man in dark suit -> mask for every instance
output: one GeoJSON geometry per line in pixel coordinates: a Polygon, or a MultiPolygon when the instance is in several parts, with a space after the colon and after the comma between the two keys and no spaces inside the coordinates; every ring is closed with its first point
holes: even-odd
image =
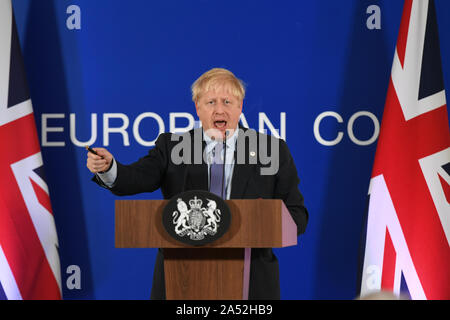
{"type": "MultiPolygon", "coordinates": [[[[285,142],[279,139],[237,126],[242,110],[245,91],[243,84],[228,70],[216,68],[203,74],[192,86],[193,101],[202,126],[180,135],[164,133],[159,136],[154,147],[147,155],[131,165],[124,165],[119,162],[104,148],[94,148],[98,155],[88,153],[87,166],[95,174],[93,181],[117,195],[130,195],[143,192],[152,192],[160,188],[165,199],[169,199],[181,192],[191,190],[211,190],[211,161],[220,143],[225,147],[220,154],[225,161],[222,196],[227,199],[253,199],[262,198],[283,200],[297,226],[298,234],[302,234],[305,230],[308,219],[308,214],[298,187],[299,180],[293,159],[285,142]]],[[[280,294],[278,261],[271,249],[252,249],[251,253],[249,299],[280,299],[280,294]]],[[[163,264],[164,252],[160,249],[156,258],[151,299],[165,299],[164,270],[163,264]]]]}

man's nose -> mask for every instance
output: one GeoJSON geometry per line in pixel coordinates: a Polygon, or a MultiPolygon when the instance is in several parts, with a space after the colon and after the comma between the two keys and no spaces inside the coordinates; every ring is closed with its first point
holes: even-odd
{"type": "Polygon", "coordinates": [[[220,114],[224,112],[224,107],[225,107],[223,102],[219,101],[215,106],[215,113],[219,113],[220,114]]]}

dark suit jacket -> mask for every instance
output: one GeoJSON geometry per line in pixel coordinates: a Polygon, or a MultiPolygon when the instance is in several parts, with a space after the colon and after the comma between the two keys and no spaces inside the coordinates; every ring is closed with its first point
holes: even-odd
{"type": "MultiPolygon", "coordinates": [[[[174,164],[171,159],[171,151],[179,141],[171,141],[172,133],[163,133],[158,138],[154,148],[149,151],[148,155],[128,166],[117,162],[117,178],[112,188],[107,188],[116,195],[131,195],[143,192],[152,192],[160,188],[165,199],[169,199],[181,192],[191,190],[208,190],[208,169],[206,163],[192,164],[195,156],[192,151],[191,164],[174,164]]],[[[260,169],[269,166],[266,160],[261,161],[258,152],[242,134],[238,134],[238,145],[244,138],[245,146],[245,164],[235,163],[233,171],[231,194],[230,199],[254,199],[259,198],[283,200],[298,227],[298,234],[304,233],[308,219],[308,212],[304,206],[303,197],[298,188],[299,179],[293,159],[285,142],[279,138],[279,171],[273,175],[261,175],[260,169]],[[254,150],[258,160],[256,164],[250,164],[249,153],[254,150]]],[[[279,272],[278,260],[270,248],[265,249],[252,249],[251,257],[249,299],[280,299],[279,272]]],[[[161,248],[156,257],[151,299],[165,299],[164,271],[163,262],[164,254],[161,248]]],[[[264,139],[268,148],[267,152],[271,155],[270,141],[277,138],[254,132],[257,137],[257,149],[264,139]]],[[[194,146],[194,129],[184,134],[184,138],[191,139],[194,146]]],[[[101,186],[106,187],[96,175],[93,180],[101,186]]],[[[251,133],[247,129],[241,128],[244,133],[251,133]]],[[[203,141],[200,150],[206,145],[203,141]]],[[[236,150],[234,159],[238,158],[236,150]]]]}

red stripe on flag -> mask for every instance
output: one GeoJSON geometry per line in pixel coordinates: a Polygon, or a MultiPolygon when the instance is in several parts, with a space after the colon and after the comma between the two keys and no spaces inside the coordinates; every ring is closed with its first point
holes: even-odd
{"type": "Polygon", "coordinates": [[[20,190],[10,165],[40,151],[35,124],[34,115],[30,114],[0,127],[0,150],[9,150],[0,156],[0,175],[2,179],[0,186],[0,223],[0,242],[23,299],[61,299],[59,287],[48,262],[20,190]]]}
{"type": "Polygon", "coordinates": [[[48,212],[52,214],[52,211],[50,199],[48,194],[36,183],[31,179],[30,180],[31,182],[36,195],[39,202],[48,212]]]}
{"type": "Polygon", "coordinates": [[[398,37],[397,42],[397,51],[401,65],[402,65],[403,68],[407,41],[409,25],[412,5],[412,0],[405,0],[404,5],[400,28],[398,37]]]}
{"type": "Polygon", "coordinates": [[[446,199],[447,202],[450,203],[450,185],[438,174],[439,179],[443,189],[446,199]]]}
{"type": "Polygon", "coordinates": [[[381,288],[389,291],[393,291],[394,287],[395,274],[396,258],[396,254],[389,232],[386,228],[385,244],[384,251],[383,264],[382,275],[381,288]]]}

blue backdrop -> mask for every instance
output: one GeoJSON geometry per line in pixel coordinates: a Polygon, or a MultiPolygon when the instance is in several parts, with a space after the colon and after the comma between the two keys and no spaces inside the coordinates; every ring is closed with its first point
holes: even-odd
{"type": "MultiPolygon", "coordinates": [[[[40,138],[45,167],[59,239],[64,299],[149,299],[156,249],[115,249],[114,241],[114,196],[90,181],[92,176],[86,167],[86,151],[80,146],[88,141],[95,146],[105,146],[123,163],[129,163],[144,155],[159,132],[188,126],[190,117],[178,113],[188,113],[197,120],[190,94],[190,84],[203,72],[213,67],[227,67],[247,83],[247,95],[244,104],[245,119],[249,126],[257,129],[279,129],[289,145],[299,171],[300,185],[311,218],[306,233],[300,237],[298,246],[275,250],[280,261],[282,299],[353,299],[357,293],[358,259],[359,241],[376,144],[377,124],[381,120],[403,5],[401,0],[296,1],[238,0],[219,1],[209,0],[167,0],[163,1],[81,0],[13,0],[13,4],[40,138]],[[82,287],[71,289],[65,284],[71,273],[71,265],[80,266],[82,287]],[[111,127],[123,127],[122,133],[106,132],[107,124],[111,127]],[[145,112],[154,112],[140,122],[135,119],[145,112]],[[170,118],[177,119],[171,126],[170,118]]],[[[450,78],[450,1],[436,0],[444,80],[448,87],[450,78]]],[[[129,198],[162,199],[160,191],[129,198]]]]}

